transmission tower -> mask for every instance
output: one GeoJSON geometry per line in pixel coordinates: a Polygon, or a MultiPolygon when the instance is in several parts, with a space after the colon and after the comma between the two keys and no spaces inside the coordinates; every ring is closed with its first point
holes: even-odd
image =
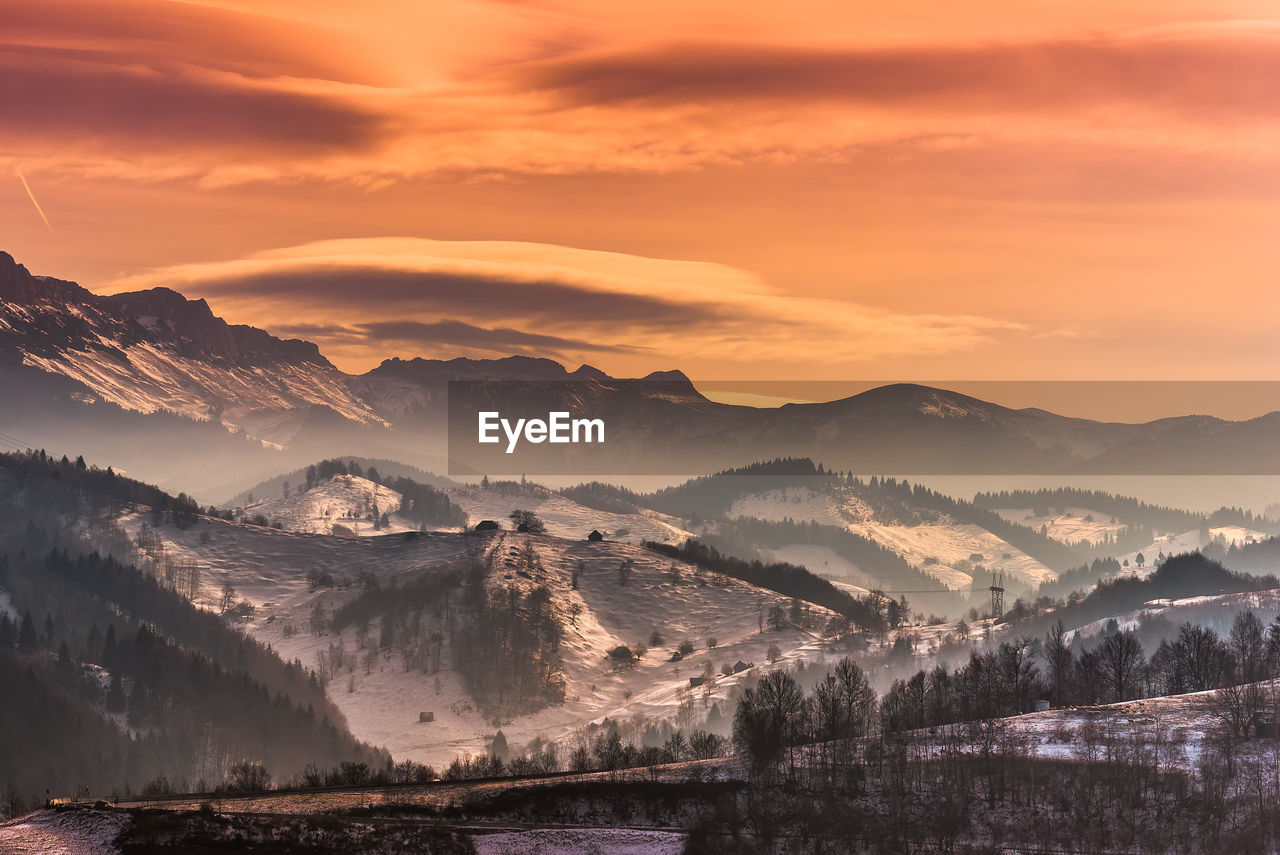
{"type": "Polygon", "coordinates": [[[1004,594],[1005,590],[1003,586],[1003,571],[998,573],[993,572],[992,584],[989,589],[991,596],[992,617],[998,619],[1003,615],[1003,608],[1004,594]]]}

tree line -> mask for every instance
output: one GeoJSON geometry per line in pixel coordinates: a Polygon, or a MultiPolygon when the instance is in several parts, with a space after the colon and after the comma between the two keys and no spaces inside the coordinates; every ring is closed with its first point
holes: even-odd
{"type": "Polygon", "coordinates": [[[857,597],[839,589],[829,581],[817,576],[802,566],[781,562],[746,561],[722,554],[715,548],[690,537],[679,546],[650,541],[643,543],[647,549],[750,584],[825,607],[841,615],[857,627],[879,632],[887,627],[884,597],[872,595],[857,597]]]}

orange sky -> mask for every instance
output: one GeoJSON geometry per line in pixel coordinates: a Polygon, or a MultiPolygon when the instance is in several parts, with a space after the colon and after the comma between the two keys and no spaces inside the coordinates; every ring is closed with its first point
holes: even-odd
{"type": "Polygon", "coordinates": [[[1277,377],[1280,263],[1280,15],[1274,1],[844,3],[330,0],[182,3],[147,0],[9,0],[0,10],[0,246],[32,268],[106,291],[166,284],[207,300],[225,318],[316,341],[341,368],[362,372],[386,356],[533,353],[629,375],[678,366],[695,378],[1054,379],[1272,379],[1277,377]],[[19,175],[49,219],[46,228],[19,175]]]}

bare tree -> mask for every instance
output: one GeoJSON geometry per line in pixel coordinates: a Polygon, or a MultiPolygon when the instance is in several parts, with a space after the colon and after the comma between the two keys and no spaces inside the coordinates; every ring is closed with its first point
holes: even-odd
{"type": "Polygon", "coordinates": [[[1066,638],[1066,629],[1060,618],[1049,630],[1044,638],[1043,655],[1046,661],[1047,673],[1052,695],[1053,706],[1058,707],[1063,705],[1064,691],[1069,684],[1074,664],[1074,658],[1066,638]]]}
{"type": "Polygon", "coordinates": [[[226,581],[221,589],[220,612],[224,614],[230,610],[234,604],[236,592],[230,581],[226,581]]]}
{"type": "Polygon", "coordinates": [[[1143,648],[1132,632],[1116,631],[1106,638],[1099,649],[1104,674],[1114,700],[1123,701],[1129,697],[1136,683],[1145,660],[1143,648]]]}
{"type": "Polygon", "coordinates": [[[734,740],[743,754],[750,758],[756,771],[767,777],[771,776],[782,757],[787,745],[793,744],[804,704],[803,692],[792,676],[784,671],[773,671],[766,675],[756,687],[745,689],[735,715],[733,729],[734,740]]]}
{"type": "Polygon", "coordinates": [[[1262,622],[1252,611],[1245,611],[1236,614],[1228,645],[1235,665],[1234,680],[1240,683],[1252,683],[1265,679],[1267,674],[1266,657],[1266,644],[1262,622]]]}
{"type": "Polygon", "coordinates": [[[1038,670],[1030,651],[1032,638],[1022,637],[1001,644],[998,650],[998,665],[1007,701],[1012,712],[1019,713],[1026,711],[1029,695],[1038,678],[1038,670]]]}

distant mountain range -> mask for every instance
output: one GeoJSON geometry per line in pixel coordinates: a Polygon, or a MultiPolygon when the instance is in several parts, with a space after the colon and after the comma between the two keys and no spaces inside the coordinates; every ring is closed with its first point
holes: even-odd
{"type": "Polygon", "coordinates": [[[1280,412],[1239,423],[1206,416],[1187,416],[1137,424],[1106,423],[1060,416],[1040,409],[1011,409],[943,389],[904,384],[880,387],[844,400],[761,409],[711,402],[679,371],[658,372],[641,379],[617,379],[585,364],[574,372],[551,360],[518,356],[491,360],[390,359],[361,376],[341,372],[311,342],[279,339],[255,327],[227,324],[202,300],[190,300],[167,287],[103,297],[67,280],[35,275],[0,251],[0,445],[40,445],[127,467],[160,483],[197,483],[213,495],[250,479],[329,454],[383,456],[437,471],[446,469],[446,432],[454,430],[455,471],[604,474],[625,473],[699,474],[776,456],[803,456],[862,473],[927,474],[1280,474],[1280,412]],[[524,416],[562,409],[603,419],[610,430],[604,447],[534,446],[515,457],[467,442],[475,433],[474,409],[484,404],[524,416]],[[450,415],[449,382],[484,381],[454,388],[455,402],[450,415]]]}

